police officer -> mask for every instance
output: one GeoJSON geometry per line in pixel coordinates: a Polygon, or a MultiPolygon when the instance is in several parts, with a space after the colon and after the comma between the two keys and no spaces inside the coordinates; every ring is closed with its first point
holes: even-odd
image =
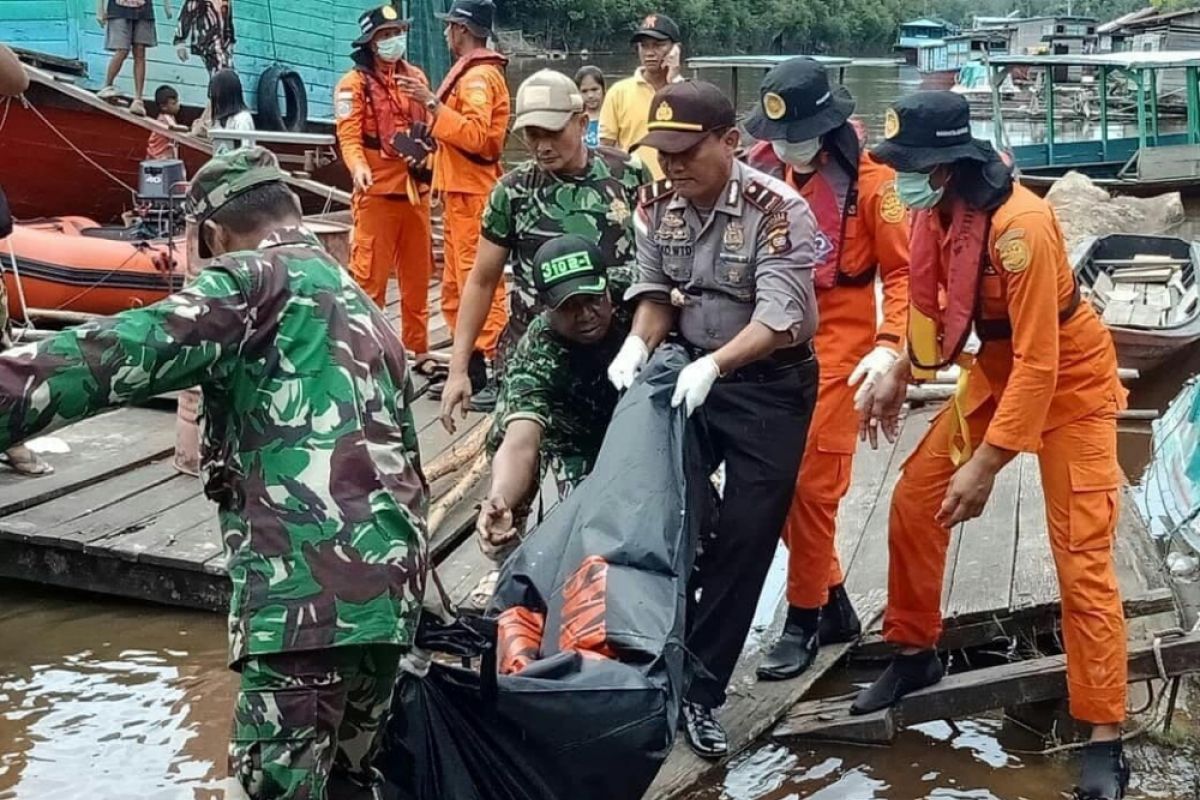
{"type": "Polygon", "coordinates": [[[743,644],[790,502],[815,400],[817,368],[810,342],[818,322],[811,271],[816,261],[816,224],[805,202],[786,184],[734,160],[739,141],[734,108],[718,88],[706,82],[682,82],[662,88],[653,98],[644,145],[657,149],[666,178],[643,189],[636,220],[639,275],[626,297],[637,301],[633,330],[608,372],[619,391],[629,387],[655,347],[674,334],[696,359],[681,371],[673,397],[707,436],[713,467],[725,462],[724,498],[711,543],[706,543],[697,569],[698,600],[689,611],[689,644],[710,673],[694,680],[683,707],[687,741],[700,756],[714,759],[727,753],[727,735],[715,717],[743,644]]]}

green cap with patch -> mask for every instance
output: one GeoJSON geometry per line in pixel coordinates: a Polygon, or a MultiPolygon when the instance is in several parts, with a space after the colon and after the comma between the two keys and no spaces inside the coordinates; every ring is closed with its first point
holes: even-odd
{"type": "Polygon", "coordinates": [[[533,259],[532,280],[540,301],[551,309],[556,308],[569,298],[578,294],[602,295],[608,291],[607,270],[601,253],[595,244],[577,235],[564,235],[544,243],[536,252],[533,259]]]}
{"type": "MultiPolygon", "coordinates": [[[[186,213],[200,225],[232,199],[260,185],[285,180],[285,175],[280,168],[275,155],[265,148],[256,146],[238,149],[212,158],[196,173],[190,183],[186,199],[186,213]]],[[[203,252],[203,237],[201,243],[201,257],[209,257],[203,252]]]]}

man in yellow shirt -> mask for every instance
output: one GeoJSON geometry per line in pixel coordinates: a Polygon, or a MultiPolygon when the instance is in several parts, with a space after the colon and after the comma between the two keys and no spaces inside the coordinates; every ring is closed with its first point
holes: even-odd
{"type": "MultiPolygon", "coordinates": [[[[678,80],[680,31],[678,25],[664,14],[649,14],[632,37],[641,64],[633,75],[614,84],[605,97],[601,110],[599,124],[599,137],[602,145],[618,148],[632,153],[637,144],[648,132],[648,113],[654,93],[669,83],[678,80]]],[[[649,168],[655,180],[663,179],[663,172],[658,163],[657,151],[647,147],[639,147],[635,155],[649,168]]]]}

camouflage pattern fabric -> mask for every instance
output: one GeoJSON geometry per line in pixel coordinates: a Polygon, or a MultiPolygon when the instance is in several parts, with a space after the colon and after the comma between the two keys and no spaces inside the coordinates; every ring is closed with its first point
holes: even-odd
{"type": "Polygon", "coordinates": [[[607,378],[607,367],[619,350],[630,330],[629,315],[615,315],[609,334],[599,343],[586,346],[568,342],[552,330],[544,312],[535,318],[509,358],[488,439],[489,452],[493,455],[503,441],[504,431],[511,421],[526,419],[538,423],[543,429],[541,456],[554,471],[563,493],[578,484],[592,470],[617,402],[617,392],[607,378]]]}
{"type": "Polygon", "coordinates": [[[252,800],[322,800],[327,797],[371,796],[370,789],[380,778],[372,764],[396,679],[401,647],[376,645],[250,657],[242,664],[240,689],[235,703],[233,732],[229,752],[229,775],[238,780],[252,800]]]}
{"type": "Polygon", "coordinates": [[[484,213],[481,235],[495,244],[509,249],[514,260],[513,283],[510,292],[510,319],[504,335],[510,349],[543,307],[538,302],[529,277],[533,256],[542,244],[563,234],[575,234],[597,244],[609,267],[609,280],[624,289],[631,284],[636,270],[635,239],[632,214],[638,205],[637,189],[651,180],[649,171],[637,158],[616,149],[603,147],[590,150],[588,169],[580,176],[555,175],[537,166],[536,161],[525,161],[503,176],[491,193],[484,213]]]}
{"type": "Polygon", "coordinates": [[[428,550],[423,522],[428,493],[420,470],[404,353],[390,324],[308,231],[283,228],[253,250],[218,258],[186,288],[158,303],[60,333],[36,345],[16,346],[0,357],[0,449],[114,406],[142,401],[160,393],[200,385],[204,400],[202,457],[206,494],[217,503],[233,590],[229,618],[231,663],[251,655],[352,645],[411,643],[425,586],[428,550]]]}

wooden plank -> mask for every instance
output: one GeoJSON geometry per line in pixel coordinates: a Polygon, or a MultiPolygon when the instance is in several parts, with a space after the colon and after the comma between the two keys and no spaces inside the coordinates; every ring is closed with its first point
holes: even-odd
{"type": "MultiPolygon", "coordinates": [[[[962,718],[996,708],[1063,697],[1067,694],[1065,656],[1057,655],[950,675],[939,684],[904,697],[897,706],[877,713],[855,717],[848,715],[852,697],[815,701],[798,706],[772,734],[774,739],[818,738],[861,743],[886,743],[901,728],[933,720],[962,718]]],[[[1167,677],[1200,671],[1200,631],[1162,640],[1160,654],[1167,677]]],[[[1153,644],[1140,640],[1131,643],[1129,655],[1129,682],[1133,683],[1158,677],[1160,672],[1153,644]]]]}
{"type": "Polygon", "coordinates": [[[66,442],[71,452],[63,454],[46,454],[45,459],[56,469],[53,474],[32,479],[6,471],[0,472],[0,517],[49,501],[173,453],[175,441],[174,414],[139,408],[127,408],[103,414],[56,431],[52,435],[66,442]]]}
{"type": "Polygon", "coordinates": [[[163,513],[198,495],[202,489],[199,480],[191,476],[180,474],[168,481],[130,497],[123,502],[108,506],[81,518],[66,521],[46,531],[43,536],[48,540],[52,537],[57,548],[105,550],[109,541],[140,528],[163,513]]]}
{"type": "Polygon", "coordinates": [[[1016,557],[1011,596],[1011,608],[1016,611],[1047,606],[1058,602],[1059,592],[1056,569],[1046,525],[1046,510],[1037,457],[1024,453],[1018,459],[1021,471],[1021,485],[1017,524],[1018,531],[1016,557]]]}
{"type": "MultiPolygon", "coordinates": [[[[175,505],[166,507],[138,522],[135,529],[104,540],[85,549],[94,551],[98,555],[107,555],[154,564],[204,571],[209,560],[224,549],[217,519],[217,506],[200,493],[175,505]]],[[[201,488],[198,480],[189,476],[180,476],[194,483],[197,489],[201,488]]]]}
{"type": "Polygon", "coordinates": [[[961,526],[960,541],[948,601],[944,606],[944,618],[968,620],[983,615],[991,615],[998,609],[1008,611],[1016,548],[1021,472],[1018,464],[1011,464],[997,475],[991,496],[981,516],[961,526]]]}

